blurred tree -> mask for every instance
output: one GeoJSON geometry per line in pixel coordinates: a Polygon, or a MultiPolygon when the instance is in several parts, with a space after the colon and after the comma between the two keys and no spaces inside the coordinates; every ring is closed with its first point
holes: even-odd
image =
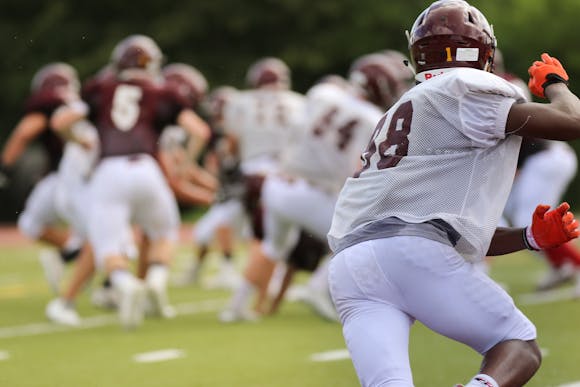
{"type": "MultiPolygon", "coordinates": [[[[32,75],[41,66],[52,61],[66,61],[77,68],[83,79],[105,65],[116,42],[130,34],[140,33],[152,36],[164,51],[168,62],[178,61],[192,64],[204,73],[213,87],[224,83],[243,88],[246,67],[260,56],[280,56],[292,68],[294,88],[303,92],[317,79],[327,73],[345,74],[351,62],[361,54],[388,48],[408,53],[404,30],[410,29],[416,17],[431,1],[425,0],[247,0],[243,1],[231,0],[142,0],[136,3],[113,0],[104,0],[84,2],[71,0],[2,0],[0,19],[0,45],[3,54],[0,60],[0,84],[3,88],[0,98],[0,145],[19,119],[32,75]]],[[[576,50],[572,33],[580,7],[580,1],[573,0],[471,0],[472,4],[480,8],[493,24],[508,69],[525,79],[528,66],[545,50],[562,59],[573,81],[580,75],[580,52],[576,50]]],[[[15,210],[23,204],[22,194],[11,204],[6,204],[6,191],[0,191],[0,199],[5,205],[0,211],[0,219],[13,219],[15,210]]],[[[580,185],[573,185],[567,199],[573,202],[580,194],[580,185]]],[[[578,93],[578,82],[572,82],[571,88],[578,93]]]]}

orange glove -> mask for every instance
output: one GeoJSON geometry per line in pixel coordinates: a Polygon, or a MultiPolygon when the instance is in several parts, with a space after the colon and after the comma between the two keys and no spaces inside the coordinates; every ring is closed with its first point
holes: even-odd
{"type": "Polygon", "coordinates": [[[524,238],[524,242],[534,250],[538,250],[556,247],[580,236],[579,224],[572,213],[568,211],[570,207],[568,203],[564,202],[555,209],[548,212],[550,206],[541,204],[537,206],[532,219],[532,225],[526,228],[524,238]]]}
{"type": "Polygon", "coordinates": [[[535,61],[528,70],[530,77],[528,84],[531,93],[541,98],[545,98],[545,88],[552,84],[561,82],[568,85],[569,77],[559,60],[550,56],[546,53],[541,54],[542,61],[535,61]]]}

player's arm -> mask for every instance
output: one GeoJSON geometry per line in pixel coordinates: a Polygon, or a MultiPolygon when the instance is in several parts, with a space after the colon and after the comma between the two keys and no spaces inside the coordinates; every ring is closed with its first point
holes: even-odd
{"type": "Polygon", "coordinates": [[[177,124],[186,130],[190,136],[187,147],[189,157],[192,161],[196,161],[204,148],[208,144],[211,134],[211,130],[208,124],[191,109],[184,109],[179,114],[177,118],[177,124]]]}
{"type": "Polygon", "coordinates": [[[53,113],[50,119],[50,127],[60,136],[67,141],[73,141],[90,150],[95,145],[92,140],[88,139],[84,136],[79,135],[74,129],[74,125],[80,121],[86,119],[88,112],[88,105],[81,101],[78,100],[60,107],[53,113]]]}
{"type": "Polygon", "coordinates": [[[5,167],[11,167],[15,163],[25,150],[30,142],[39,136],[46,127],[48,122],[48,119],[45,114],[38,112],[32,112],[25,115],[19,122],[10,136],[5,145],[1,157],[2,165],[5,167]]]}
{"type": "Polygon", "coordinates": [[[511,107],[506,124],[506,133],[514,133],[522,136],[542,138],[556,140],[571,140],[580,138],[580,100],[567,88],[568,76],[558,60],[544,53],[541,62],[536,60],[529,70],[530,77],[529,86],[530,90],[535,96],[547,98],[550,102],[546,104],[534,103],[515,104],[511,107]]]}
{"type": "Polygon", "coordinates": [[[554,209],[549,211],[550,206],[541,204],[537,206],[532,217],[532,224],[525,228],[497,228],[490,245],[487,255],[490,256],[502,255],[526,249],[533,250],[541,250],[556,247],[580,236],[579,224],[570,211],[570,206],[564,202],[554,209]]]}

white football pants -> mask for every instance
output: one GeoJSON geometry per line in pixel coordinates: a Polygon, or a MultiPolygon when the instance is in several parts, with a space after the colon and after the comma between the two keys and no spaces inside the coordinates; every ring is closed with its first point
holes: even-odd
{"type": "Polygon", "coordinates": [[[152,241],[160,239],[177,240],[180,219],[176,200],[157,162],[147,154],[134,157],[121,156],[117,157],[108,157],[100,161],[93,175],[89,187],[90,205],[88,220],[88,229],[89,239],[94,249],[97,264],[102,266],[104,257],[112,255],[124,255],[131,256],[134,252],[134,247],[128,239],[131,224],[138,225],[152,241]]]}
{"type": "Polygon", "coordinates": [[[336,195],[332,195],[321,190],[300,179],[289,180],[276,175],[270,175],[266,178],[262,191],[262,201],[264,208],[264,231],[263,248],[267,256],[275,260],[285,260],[291,250],[297,243],[301,228],[324,241],[330,227],[336,201],[336,195]]]}
{"type": "Polygon", "coordinates": [[[420,237],[401,236],[362,242],[345,249],[332,258],[329,271],[330,290],[343,326],[343,335],[362,386],[412,387],[413,383],[409,360],[408,346],[410,329],[416,319],[432,330],[467,345],[482,354],[500,342],[511,339],[531,340],[536,338],[536,328],[518,309],[511,298],[503,289],[461,257],[452,247],[420,237]]]}

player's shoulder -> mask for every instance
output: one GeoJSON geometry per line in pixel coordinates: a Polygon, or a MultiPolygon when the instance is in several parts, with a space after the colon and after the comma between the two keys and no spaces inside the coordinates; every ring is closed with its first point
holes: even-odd
{"type": "Polygon", "coordinates": [[[313,86],[307,91],[306,96],[309,99],[322,99],[326,100],[337,101],[346,98],[348,93],[343,89],[335,84],[327,83],[320,83],[313,86]]]}
{"type": "Polygon", "coordinates": [[[460,97],[469,93],[497,95],[515,99],[523,103],[526,99],[521,89],[508,81],[492,73],[472,68],[457,68],[428,80],[424,84],[429,86],[430,89],[439,88],[443,93],[460,97]]]}

